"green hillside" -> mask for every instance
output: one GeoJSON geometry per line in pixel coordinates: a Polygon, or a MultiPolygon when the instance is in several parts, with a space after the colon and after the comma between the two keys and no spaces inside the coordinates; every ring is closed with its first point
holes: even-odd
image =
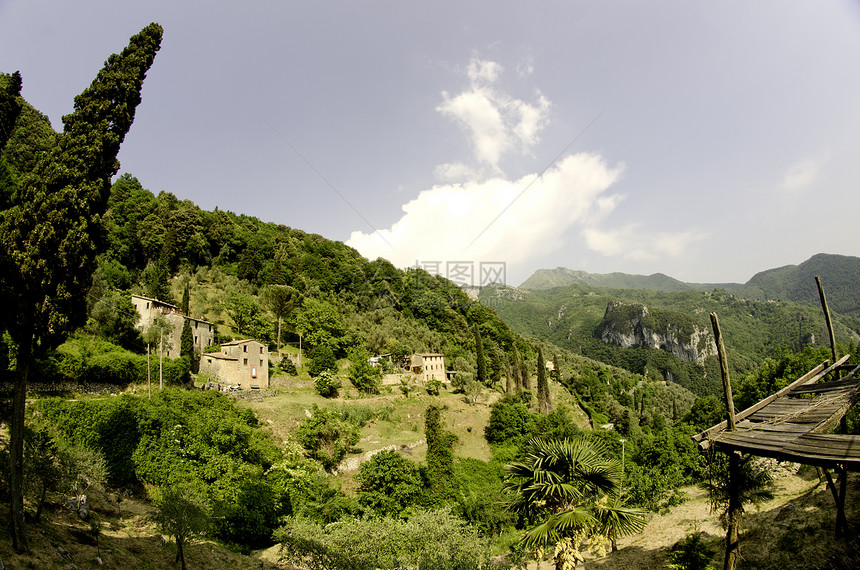
{"type": "Polygon", "coordinates": [[[821,277],[831,311],[855,317],[860,317],[860,289],[857,285],[860,280],[860,258],[849,256],[826,254],[818,254],[798,265],[790,265],[757,273],[742,287],[736,293],[752,299],[763,299],[787,301],[806,304],[819,305],[819,295],[814,279],[816,275],[821,277]]]}
{"type": "MultiPolygon", "coordinates": [[[[748,300],[726,290],[665,292],[642,289],[607,289],[572,285],[543,291],[532,291],[493,287],[483,290],[481,299],[493,308],[514,329],[525,335],[546,339],[573,352],[642,374],[668,375],[700,395],[719,393],[719,377],[714,359],[710,358],[701,365],[680,360],[660,350],[611,346],[598,339],[595,334],[603,319],[608,303],[622,301],[642,304],[650,308],[663,311],[663,320],[677,320],[679,325],[687,326],[691,323],[701,330],[710,331],[709,313],[716,312],[719,316],[733,374],[744,374],[754,370],[765,358],[780,353],[783,349],[798,350],[808,344],[826,343],[827,334],[820,308],[788,302],[748,300]]],[[[837,341],[847,344],[859,340],[856,320],[835,316],[837,341]]]]}

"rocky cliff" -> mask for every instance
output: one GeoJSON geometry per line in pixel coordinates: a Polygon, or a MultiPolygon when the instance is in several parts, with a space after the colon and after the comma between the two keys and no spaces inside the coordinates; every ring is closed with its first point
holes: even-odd
{"type": "Polygon", "coordinates": [[[642,304],[613,301],[608,304],[603,319],[595,331],[595,336],[604,342],[625,348],[638,347],[659,349],[670,353],[682,360],[703,364],[706,358],[716,354],[716,350],[712,335],[707,329],[702,328],[686,315],[663,310],[651,310],[642,304]]]}

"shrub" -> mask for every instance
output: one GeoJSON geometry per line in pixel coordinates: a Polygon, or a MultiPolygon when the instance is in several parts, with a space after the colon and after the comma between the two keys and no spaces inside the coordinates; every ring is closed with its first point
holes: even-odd
{"type": "Polygon", "coordinates": [[[320,373],[315,380],[315,389],[320,396],[327,398],[334,398],[338,396],[338,392],[342,385],[340,380],[333,375],[330,371],[327,370],[320,373]]]}
{"type": "Polygon", "coordinates": [[[668,558],[670,563],[667,568],[675,570],[707,570],[712,569],[711,562],[716,553],[703,541],[701,532],[695,532],[674,544],[669,551],[668,558]]]}
{"type": "Polygon", "coordinates": [[[359,481],[358,500],[360,505],[374,514],[397,516],[417,501],[422,489],[422,484],[417,465],[393,450],[388,450],[376,454],[368,461],[363,464],[355,478],[359,481]]]}
{"type": "Polygon", "coordinates": [[[343,419],[342,415],[335,411],[314,405],[311,417],[301,424],[296,434],[297,441],[306,449],[309,456],[320,462],[326,471],[332,472],[351,448],[359,441],[358,429],[356,425],[343,419]]]}
{"type": "Polygon", "coordinates": [[[337,367],[337,362],[332,349],[326,345],[318,345],[310,350],[308,354],[309,361],[307,366],[309,374],[314,377],[325,371],[336,371],[337,367]]]}
{"type": "Polygon", "coordinates": [[[297,376],[297,369],[295,365],[290,358],[284,356],[279,364],[279,368],[285,373],[291,376],[297,376]]]}
{"type": "Polygon", "coordinates": [[[425,387],[428,395],[435,396],[439,396],[442,385],[442,382],[437,379],[433,379],[425,382],[425,387]]]}
{"type": "Polygon", "coordinates": [[[368,361],[369,356],[366,351],[357,351],[350,356],[351,363],[348,371],[351,382],[360,392],[367,394],[375,394],[379,392],[381,381],[381,376],[380,369],[371,365],[368,361]]]}

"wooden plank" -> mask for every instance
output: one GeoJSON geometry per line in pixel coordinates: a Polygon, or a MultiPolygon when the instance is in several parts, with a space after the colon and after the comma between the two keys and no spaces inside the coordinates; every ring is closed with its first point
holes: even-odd
{"type": "Polygon", "coordinates": [[[829,391],[833,389],[853,386],[860,382],[855,376],[860,370],[860,364],[852,369],[849,373],[838,380],[815,385],[808,385],[799,387],[791,392],[788,396],[793,396],[797,394],[818,393],[822,391],[829,391]]]}
{"type": "MultiPolygon", "coordinates": [[[[825,367],[829,361],[825,360],[804,375],[781,390],[769,396],[738,414],[734,417],[736,422],[741,420],[767,405],[774,400],[789,392],[797,386],[803,385],[813,378],[818,379],[829,372],[833,368],[843,363],[849,357],[848,356],[826,369],[825,367]]],[[[710,433],[723,430],[727,427],[728,423],[726,420],[693,436],[694,441],[700,441],[707,437],[710,433]]]]}

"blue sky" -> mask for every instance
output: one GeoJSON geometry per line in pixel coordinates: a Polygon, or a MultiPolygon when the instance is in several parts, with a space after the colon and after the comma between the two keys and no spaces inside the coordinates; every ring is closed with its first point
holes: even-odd
{"type": "Polygon", "coordinates": [[[860,195],[860,6],[848,1],[802,2],[577,1],[515,2],[165,2],[0,0],[0,71],[22,71],[25,97],[61,128],[60,117],[71,111],[73,97],[87,86],[109,54],[121,50],[131,36],[153,20],[165,27],[164,43],[144,86],[143,101],[120,155],[121,166],[154,192],[165,190],[209,210],[217,207],[345,241],[369,258],[386,257],[400,267],[464,261],[506,263],[506,280],[516,286],[538,268],[562,266],[591,272],[664,273],[689,282],[746,282],[756,271],[801,262],[818,252],[860,255],[856,217],[860,195]]]}

